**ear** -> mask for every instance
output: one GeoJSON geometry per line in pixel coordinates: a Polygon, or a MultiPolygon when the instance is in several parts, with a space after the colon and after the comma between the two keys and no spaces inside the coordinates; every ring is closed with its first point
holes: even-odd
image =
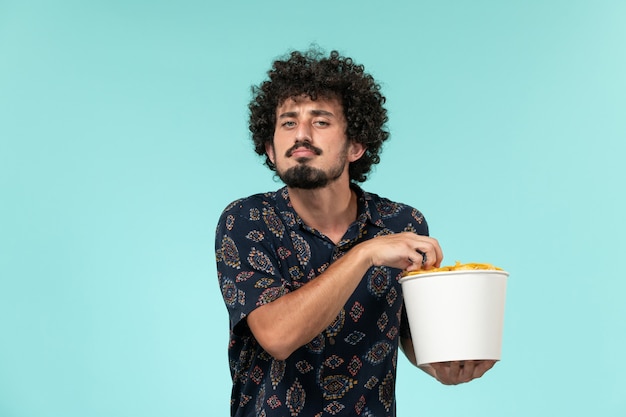
{"type": "Polygon", "coordinates": [[[267,141],[265,144],[265,150],[266,154],[272,163],[275,164],[275,154],[273,145],[272,141],[267,141]]]}
{"type": "Polygon", "coordinates": [[[361,158],[363,154],[364,154],[366,150],[366,146],[363,144],[358,142],[352,141],[351,140],[348,154],[348,158],[349,162],[353,162],[361,158]]]}

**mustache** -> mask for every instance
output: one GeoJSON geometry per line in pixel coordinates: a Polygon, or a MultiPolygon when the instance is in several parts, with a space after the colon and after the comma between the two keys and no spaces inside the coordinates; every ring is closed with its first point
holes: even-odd
{"type": "Polygon", "coordinates": [[[285,156],[290,157],[293,153],[293,152],[302,147],[312,151],[317,155],[321,155],[322,154],[322,150],[312,145],[307,141],[296,141],[294,145],[286,151],[285,156]]]}

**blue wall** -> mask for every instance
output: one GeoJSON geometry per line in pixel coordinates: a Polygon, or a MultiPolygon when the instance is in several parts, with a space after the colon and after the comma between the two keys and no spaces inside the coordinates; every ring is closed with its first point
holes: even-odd
{"type": "Polygon", "coordinates": [[[217,284],[213,248],[214,226],[223,207],[235,198],[280,187],[252,150],[246,127],[249,87],[263,80],[272,60],[293,48],[305,48],[312,43],[351,55],[379,80],[387,97],[392,136],[366,189],[421,208],[445,251],[446,262],[492,262],[510,271],[502,362],[481,380],[455,387],[443,386],[401,360],[397,388],[399,415],[476,416],[625,415],[626,287],[623,266],[625,248],[624,157],[626,133],[626,3],[621,1],[446,1],[432,2],[320,1],[309,3],[286,1],[34,1],[0,0],[0,417],[136,417],[228,415],[229,387],[227,360],[228,321],[217,284]]]}

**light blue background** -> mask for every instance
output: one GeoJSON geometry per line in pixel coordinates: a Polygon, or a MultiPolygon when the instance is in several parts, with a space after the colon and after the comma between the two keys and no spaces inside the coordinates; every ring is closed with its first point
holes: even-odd
{"type": "Polygon", "coordinates": [[[57,417],[227,416],[230,384],[227,362],[228,321],[217,284],[213,246],[215,224],[223,207],[235,198],[280,187],[252,150],[246,123],[250,86],[262,81],[274,58],[314,42],[353,57],[379,80],[388,99],[392,137],[365,189],[420,207],[443,246],[447,265],[457,260],[495,263],[510,271],[502,362],[481,380],[455,387],[442,386],[401,359],[397,387],[399,416],[626,416],[626,352],[624,155],[626,134],[626,1],[264,1],[40,1],[0,0],[0,417],[57,417]]]}

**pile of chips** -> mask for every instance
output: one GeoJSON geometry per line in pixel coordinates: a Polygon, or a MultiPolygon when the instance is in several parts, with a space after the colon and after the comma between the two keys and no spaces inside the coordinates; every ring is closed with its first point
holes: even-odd
{"type": "Polygon", "coordinates": [[[405,272],[405,275],[411,275],[428,273],[449,271],[472,270],[502,270],[502,268],[497,267],[491,264],[485,263],[470,263],[462,264],[457,260],[454,266],[445,266],[437,268],[433,268],[425,270],[420,270],[408,272],[405,272]]]}

